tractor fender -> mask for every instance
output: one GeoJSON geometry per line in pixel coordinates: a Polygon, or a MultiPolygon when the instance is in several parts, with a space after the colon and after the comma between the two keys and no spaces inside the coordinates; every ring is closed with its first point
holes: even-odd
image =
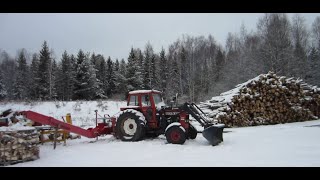
{"type": "Polygon", "coordinates": [[[185,128],[182,127],[181,123],[177,122],[175,122],[170,124],[166,127],[165,132],[171,127],[174,126],[179,126],[179,128],[183,130],[185,132],[186,132],[185,128]]]}
{"type": "Polygon", "coordinates": [[[122,112],[122,113],[118,115],[117,120],[119,116],[124,113],[129,112],[130,112],[137,115],[139,118],[139,120],[144,124],[142,125],[146,125],[146,121],[145,117],[140,111],[133,109],[127,109],[123,111],[122,112]]]}

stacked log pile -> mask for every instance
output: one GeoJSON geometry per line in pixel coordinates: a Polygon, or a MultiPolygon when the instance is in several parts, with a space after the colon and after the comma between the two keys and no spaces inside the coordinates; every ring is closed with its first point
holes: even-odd
{"type": "Polygon", "coordinates": [[[221,96],[215,97],[209,102],[200,104],[202,108],[206,108],[211,110],[211,117],[217,118],[218,122],[226,124],[227,127],[234,127],[249,126],[273,124],[303,121],[315,119],[320,115],[320,89],[309,85],[305,83],[300,79],[281,77],[271,72],[261,75],[238,86],[234,89],[225,93],[221,94],[221,96]]]}
{"type": "Polygon", "coordinates": [[[31,160],[35,160],[39,158],[39,146],[38,148],[39,140],[39,134],[37,131],[33,130],[20,130],[18,131],[0,131],[0,165],[8,165],[31,160]]]}

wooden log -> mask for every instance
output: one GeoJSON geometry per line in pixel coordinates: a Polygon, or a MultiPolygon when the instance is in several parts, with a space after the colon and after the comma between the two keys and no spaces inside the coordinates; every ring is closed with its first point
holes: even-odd
{"type": "Polygon", "coordinates": [[[39,148],[37,145],[39,142],[38,133],[28,133],[27,131],[17,132],[0,132],[0,164],[10,164],[15,163],[29,159],[34,158],[32,159],[37,159],[37,156],[39,156],[39,148]]]}

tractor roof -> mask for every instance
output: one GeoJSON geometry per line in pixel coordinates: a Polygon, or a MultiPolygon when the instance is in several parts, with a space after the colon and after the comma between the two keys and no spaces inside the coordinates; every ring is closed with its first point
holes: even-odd
{"type": "Polygon", "coordinates": [[[140,94],[155,93],[162,93],[160,91],[154,90],[136,90],[134,91],[130,91],[129,94],[140,94]]]}

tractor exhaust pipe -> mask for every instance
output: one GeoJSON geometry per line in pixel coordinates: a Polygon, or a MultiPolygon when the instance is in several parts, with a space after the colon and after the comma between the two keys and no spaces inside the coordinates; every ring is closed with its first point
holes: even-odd
{"type": "Polygon", "coordinates": [[[213,125],[204,129],[202,133],[203,137],[208,140],[210,144],[214,146],[217,145],[223,141],[223,130],[225,126],[224,124],[220,124],[216,125],[213,125]]]}

